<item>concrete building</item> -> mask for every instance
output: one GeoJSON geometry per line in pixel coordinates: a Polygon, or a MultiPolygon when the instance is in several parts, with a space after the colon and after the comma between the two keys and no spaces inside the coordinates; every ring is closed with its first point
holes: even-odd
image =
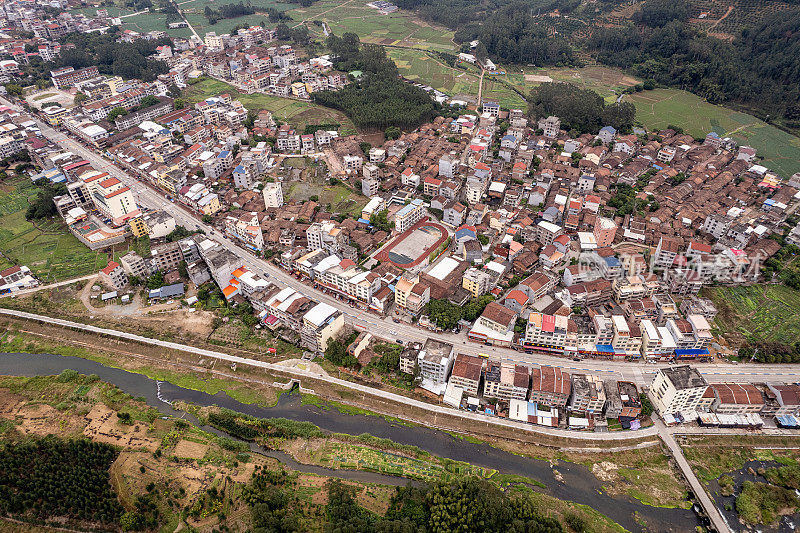
{"type": "Polygon", "coordinates": [[[708,387],[708,383],[696,369],[688,365],[659,369],[656,374],[650,387],[650,395],[655,410],[661,415],[671,414],[684,411],[697,411],[704,405],[710,405],[710,400],[704,400],[703,397],[708,387]]]}
{"type": "Polygon", "coordinates": [[[520,365],[515,365],[507,361],[488,361],[484,376],[484,397],[491,398],[495,398],[508,401],[513,399],[522,400],[526,400],[528,395],[530,376],[528,367],[520,365]]]}
{"type": "Polygon", "coordinates": [[[597,244],[598,248],[608,247],[612,245],[617,231],[617,224],[611,219],[603,217],[597,217],[593,233],[597,244]]]}
{"type": "Polygon", "coordinates": [[[303,316],[301,335],[301,344],[305,347],[318,353],[324,353],[328,346],[330,340],[339,334],[344,325],[344,315],[339,310],[325,303],[319,303],[303,316]]]}
{"type": "Polygon", "coordinates": [[[266,183],[263,192],[265,206],[267,209],[272,208],[279,208],[283,206],[284,200],[282,190],[282,186],[280,182],[276,182],[272,183],[266,183]]]}
{"type": "Polygon", "coordinates": [[[572,393],[569,404],[569,409],[573,412],[577,412],[598,415],[602,414],[606,401],[606,396],[602,380],[595,375],[577,374],[572,375],[572,393]]]}
{"type": "Polygon", "coordinates": [[[483,364],[483,360],[479,357],[462,354],[458,354],[455,358],[453,365],[452,372],[448,383],[463,390],[466,394],[474,396],[478,394],[479,386],[483,364]]]}
{"type": "Polygon", "coordinates": [[[544,366],[533,368],[531,374],[531,382],[530,401],[534,401],[540,404],[563,409],[566,405],[571,393],[571,384],[570,375],[562,370],[558,367],[549,367],[544,366]]]}
{"type": "Polygon", "coordinates": [[[120,258],[120,263],[123,268],[129,275],[139,277],[137,278],[144,279],[150,275],[150,271],[149,266],[142,257],[135,252],[131,251],[120,258]]]}
{"type": "Polygon", "coordinates": [[[486,271],[472,267],[465,271],[462,278],[462,287],[470,292],[473,297],[478,297],[489,292],[491,290],[493,283],[493,277],[486,271]]]}
{"type": "Polygon", "coordinates": [[[425,388],[425,382],[442,389],[442,393],[454,361],[453,344],[442,342],[428,338],[420,352],[419,351],[417,362],[420,369],[420,376],[423,381],[423,388],[425,388]]]}
{"type": "Polygon", "coordinates": [[[106,267],[100,271],[100,280],[109,285],[118,291],[128,285],[128,279],[124,270],[120,264],[114,261],[110,261],[106,267]]]}
{"type": "Polygon", "coordinates": [[[727,414],[734,414],[738,415],[750,413],[759,413],[764,406],[764,399],[760,391],[755,385],[748,383],[741,384],[735,383],[710,384],[705,395],[712,398],[711,410],[716,413],[727,414]]]}

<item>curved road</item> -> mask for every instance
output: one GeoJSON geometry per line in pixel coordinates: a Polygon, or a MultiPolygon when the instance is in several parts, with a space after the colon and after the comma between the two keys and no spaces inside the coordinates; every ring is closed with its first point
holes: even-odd
{"type": "MultiPolygon", "coordinates": [[[[96,168],[101,169],[118,178],[136,193],[139,204],[150,208],[164,210],[174,217],[177,223],[189,229],[202,229],[206,235],[240,258],[245,266],[269,279],[281,287],[289,286],[313,300],[329,304],[344,312],[348,323],[361,330],[367,330],[376,336],[390,340],[417,341],[423,342],[429,338],[454,344],[456,352],[472,355],[487,353],[493,357],[516,363],[558,366],[569,372],[597,374],[604,378],[622,379],[648,385],[659,365],[634,362],[585,359],[578,362],[567,358],[541,354],[529,354],[507,348],[491,347],[467,341],[466,334],[434,333],[406,323],[395,323],[389,318],[381,318],[372,313],[353,308],[346,303],[301,282],[271,263],[255,256],[225,237],[182,207],[167,200],[165,196],[127,173],[99,154],[32,117],[38,124],[44,136],[62,147],[87,159],[96,168]]],[[[779,365],[707,363],[697,365],[701,372],[710,382],[736,381],[741,382],[800,382],[800,365],[779,365]]],[[[0,102],[22,112],[20,108],[0,96],[0,102]]]]}

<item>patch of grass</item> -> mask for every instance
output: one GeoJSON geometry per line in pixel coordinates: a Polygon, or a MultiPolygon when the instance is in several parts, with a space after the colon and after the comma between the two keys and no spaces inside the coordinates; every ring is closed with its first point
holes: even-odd
{"type": "Polygon", "coordinates": [[[233,98],[240,100],[247,109],[256,112],[263,109],[271,111],[276,120],[291,123],[301,133],[308,124],[326,124],[337,123],[342,125],[339,131],[343,134],[356,131],[354,125],[345,115],[337,111],[317,105],[313,103],[257,93],[249,94],[241,93],[231,85],[215,79],[207,78],[188,86],[183,92],[182,97],[192,104],[209,97],[227,93],[233,98]]]}
{"type": "Polygon", "coordinates": [[[24,218],[30,199],[36,195],[38,189],[28,180],[21,179],[10,183],[4,183],[0,192],[0,270],[13,265],[26,265],[43,283],[55,282],[96,272],[107,264],[109,258],[104,253],[90,250],[73,236],[60,219],[56,218],[31,222],[24,218]]]}
{"type": "Polygon", "coordinates": [[[494,473],[488,480],[504,488],[514,484],[532,485],[541,488],[547,488],[545,484],[538,480],[528,477],[511,474],[494,473]]]}
{"type": "Polygon", "coordinates": [[[37,95],[32,99],[35,101],[37,101],[45,99],[57,95],[57,93],[49,92],[48,93],[44,93],[37,95]]]}
{"type": "Polygon", "coordinates": [[[704,294],[712,299],[719,312],[715,320],[715,329],[728,340],[738,344],[742,338],[752,341],[773,341],[793,345],[797,339],[797,333],[800,329],[800,292],[785,285],[761,285],[726,287],[717,287],[705,289],[704,294]]]}
{"type": "Polygon", "coordinates": [[[754,525],[762,524],[769,525],[776,523],[780,515],[792,514],[800,508],[800,498],[791,490],[764,483],[745,481],[740,494],[736,497],[736,510],[740,519],[749,524],[754,525]]]}
{"type": "Polygon", "coordinates": [[[421,22],[410,12],[402,10],[383,16],[375,9],[368,7],[363,3],[349,3],[338,0],[319,0],[309,7],[290,10],[289,14],[297,20],[322,20],[327,22],[333,33],[340,35],[346,32],[356,33],[363,42],[378,44],[453,51],[456,47],[452,41],[454,32],[445,28],[435,27],[421,22]]]}
{"type": "Polygon", "coordinates": [[[691,93],[674,89],[658,89],[634,94],[629,97],[637,108],[637,118],[647,129],[660,129],[672,124],[682,127],[686,132],[696,137],[703,137],[712,130],[722,136],[730,136],[741,144],[748,145],[756,149],[758,157],[763,158],[763,164],[785,177],[800,171],[800,139],[745,113],[735,111],[709,103],[691,93]]]}
{"type": "MultiPolygon", "coordinates": [[[[271,395],[271,389],[264,390],[248,384],[226,379],[216,378],[209,376],[205,379],[196,373],[187,373],[158,369],[147,366],[143,366],[125,370],[144,375],[152,379],[168,382],[181,387],[208,393],[212,395],[222,391],[232,398],[242,403],[257,404],[267,406],[274,405],[276,397],[271,395]]],[[[119,364],[112,358],[90,350],[67,345],[53,345],[22,333],[15,332],[10,340],[7,336],[0,339],[0,351],[6,352],[41,353],[49,353],[59,355],[77,357],[92,360],[109,367],[120,368],[119,364]]]]}
{"type": "Polygon", "coordinates": [[[411,80],[427,84],[449,95],[466,94],[477,96],[478,90],[478,76],[447,64],[440,58],[423,50],[394,47],[387,47],[387,54],[396,64],[401,75],[411,80]]]}

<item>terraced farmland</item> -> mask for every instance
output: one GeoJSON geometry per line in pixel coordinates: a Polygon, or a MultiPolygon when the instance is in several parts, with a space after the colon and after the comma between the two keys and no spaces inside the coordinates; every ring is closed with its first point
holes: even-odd
{"type": "Polygon", "coordinates": [[[703,137],[711,131],[734,138],[737,142],[751,146],[757,150],[757,156],[764,158],[764,165],[774,170],[785,178],[800,170],[800,138],[793,136],[750,115],[708,103],[701,98],[691,93],[674,89],[657,89],[634,94],[629,97],[637,108],[637,119],[648,129],[660,129],[672,124],[682,127],[686,132],[696,137],[703,137]]]}
{"type": "Polygon", "coordinates": [[[754,286],[718,287],[705,289],[705,295],[713,300],[719,311],[715,321],[715,327],[732,345],[740,345],[744,340],[780,342],[793,345],[797,341],[800,328],[800,292],[783,285],[752,285],[754,286]]]}
{"type": "Polygon", "coordinates": [[[7,182],[0,186],[0,262],[0,270],[13,265],[27,265],[42,282],[54,282],[96,272],[107,264],[108,258],[105,253],[101,253],[90,250],[74,237],[59,219],[38,221],[35,225],[25,219],[25,212],[29,204],[29,199],[36,195],[36,189],[29,181],[24,180],[11,183],[7,182]]]}

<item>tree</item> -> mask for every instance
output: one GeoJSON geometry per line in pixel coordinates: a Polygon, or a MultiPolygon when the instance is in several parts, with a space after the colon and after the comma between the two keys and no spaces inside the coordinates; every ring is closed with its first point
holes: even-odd
{"type": "Polygon", "coordinates": [[[384,135],[387,140],[395,140],[400,137],[402,133],[400,129],[395,126],[389,126],[384,130],[384,135]]]}
{"type": "Polygon", "coordinates": [[[114,107],[108,114],[106,118],[109,122],[113,122],[119,117],[127,115],[129,111],[123,107],[114,107]]]}
{"type": "Polygon", "coordinates": [[[651,402],[649,398],[645,393],[641,393],[640,396],[641,410],[641,414],[646,417],[652,415],[653,411],[653,407],[651,402]]]}
{"type": "Polygon", "coordinates": [[[21,96],[23,93],[23,87],[18,84],[14,83],[8,83],[4,85],[8,94],[14,96],[21,96]]]}
{"type": "Polygon", "coordinates": [[[350,343],[346,343],[339,339],[332,340],[329,340],[328,345],[325,351],[325,358],[338,366],[342,366],[350,368],[358,366],[358,360],[353,356],[347,353],[347,345],[350,343]]]}
{"type": "Polygon", "coordinates": [[[394,223],[388,221],[388,210],[382,210],[381,212],[370,214],[370,224],[378,230],[382,231],[391,232],[394,227],[394,223]]]}
{"type": "Polygon", "coordinates": [[[146,95],[141,101],[138,108],[143,109],[161,103],[161,101],[156,97],[152,95],[146,95]]]}
{"type": "Polygon", "coordinates": [[[442,330],[447,330],[454,329],[463,316],[463,309],[455,305],[444,299],[431,299],[426,305],[426,313],[428,314],[429,320],[442,330]]]}
{"type": "Polygon", "coordinates": [[[569,130],[574,129],[581,133],[596,133],[603,125],[610,125],[619,130],[624,130],[632,127],[635,116],[635,107],[629,103],[617,103],[606,105],[602,97],[590,89],[582,89],[574,85],[566,83],[544,83],[531,90],[529,101],[529,112],[534,119],[539,117],[555,115],[561,119],[562,127],[569,130]]]}
{"type": "Polygon", "coordinates": [[[59,196],[67,193],[66,186],[61,183],[55,184],[44,178],[43,178],[34,183],[39,189],[36,196],[31,202],[24,217],[28,220],[35,220],[50,217],[56,215],[57,211],[53,200],[55,196],[59,196]]]}

